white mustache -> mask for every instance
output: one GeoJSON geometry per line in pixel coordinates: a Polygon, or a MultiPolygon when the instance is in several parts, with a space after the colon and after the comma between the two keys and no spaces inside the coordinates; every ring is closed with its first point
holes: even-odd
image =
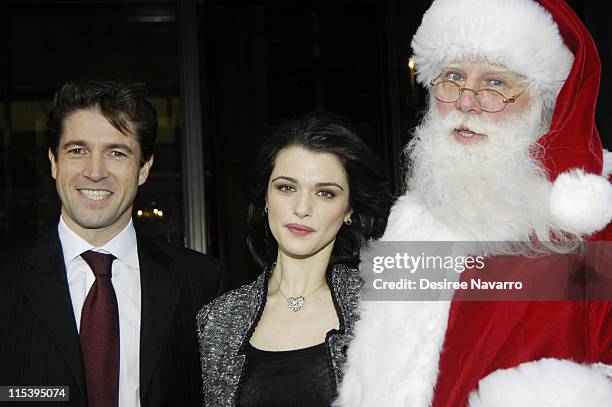
{"type": "Polygon", "coordinates": [[[504,130],[507,120],[501,123],[499,122],[495,122],[483,115],[479,115],[479,116],[467,114],[454,110],[449,113],[442,121],[443,128],[449,132],[455,129],[465,128],[475,133],[486,135],[492,135],[504,130]]]}

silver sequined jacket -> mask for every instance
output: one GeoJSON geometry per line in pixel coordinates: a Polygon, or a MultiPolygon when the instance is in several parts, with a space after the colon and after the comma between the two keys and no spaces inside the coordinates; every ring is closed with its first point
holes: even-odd
{"type": "MultiPolygon", "coordinates": [[[[198,334],[200,345],[201,362],[203,381],[204,405],[211,407],[234,406],[241,387],[246,365],[244,350],[264,309],[271,270],[265,270],[254,283],[246,285],[225,294],[203,307],[197,315],[198,334]]],[[[327,274],[327,281],[331,291],[334,304],[339,320],[339,329],[327,332],[326,341],[328,361],[335,391],[340,383],[348,345],[351,339],[353,327],[358,317],[357,311],[362,283],[358,270],[341,265],[334,265],[327,274]]]]}

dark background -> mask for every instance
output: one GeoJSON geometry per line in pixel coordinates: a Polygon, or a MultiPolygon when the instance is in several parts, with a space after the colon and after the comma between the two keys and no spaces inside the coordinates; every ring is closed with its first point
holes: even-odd
{"type": "MultiPolygon", "coordinates": [[[[160,117],[160,129],[155,152],[155,165],[148,183],[140,190],[135,206],[136,226],[147,235],[201,249],[223,259],[236,286],[254,278],[258,272],[245,246],[245,219],[247,203],[243,185],[257,147],[275,125],[312,110],[327,110],[347,116],[355,125],[359,134],[385,162],[396,193],[400,191],[400,148],[406,143],[424,105],[424,91],[412,83],[409,67],[410,41],[430,0],[241,1],[237,0],[117,1],[20,1],[0,1],[0,235],[3,245],[29,237],[56,225],[59,205],[47,158],[45,124],[55,90],[67,79],[114,78],[146,82],[160,117]],[[190,235],[191,212],[205,213],[204,244],[199,248],[190,235]],[[203,203],[195,207],[190,195],[204,184],[203,203]],[[203,147],[192,150],[194,137],[203,147]]],[[[605,145],[610,149],[612,124],[610,43],[611,34],[610,7],[605,2],[569,1],[596,39],[602,62],[602,79],[596,120],[605,145]]]]}

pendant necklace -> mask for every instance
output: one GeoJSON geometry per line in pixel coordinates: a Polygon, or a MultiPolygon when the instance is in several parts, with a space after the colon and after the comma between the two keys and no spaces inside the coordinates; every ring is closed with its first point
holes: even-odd
{"type": "Polygon", "coordinates": [[[325,281],[318,287],[314,290],[307,294],[294,297],[287,297],[282,291],[280,286],[280,282],[276,278],[275,281],[277,284],[280,294],[286,299],[288,308],[294,312],[298,311],[303,307],[305,303],[305,299],[309,296],[313,294],[323,287],[326,283],[325,281]]]}

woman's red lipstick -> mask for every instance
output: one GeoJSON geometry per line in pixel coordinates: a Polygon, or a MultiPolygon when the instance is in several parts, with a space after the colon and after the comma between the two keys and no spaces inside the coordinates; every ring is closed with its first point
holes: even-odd
{"type": "Polygon", "coordinates": [[[298,224],[288,224],[284,226],[289,229],[292,233],[296,235],[303,236],[311,233],[315,230],[307,226],[298,224]]]}

